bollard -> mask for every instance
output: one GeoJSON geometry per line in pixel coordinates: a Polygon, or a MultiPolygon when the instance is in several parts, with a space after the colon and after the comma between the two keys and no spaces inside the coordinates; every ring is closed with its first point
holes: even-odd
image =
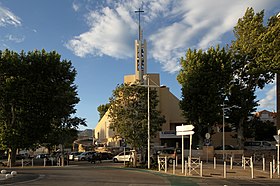
{"type": "Polygon", "coordinates": [[[216,158],[215,156],[213,161],[214,165],[214,169],[216,169],[216,158]]]}
{"type": "Polygon", "coordinates": [[[202,160],[200,163],[200,177],[203,177],[203,173],[202,166],[203,168],[202,164],[202,160]]]}
{"type": "Polygon", "coordinates": [[[44,168],[46,165],[46,158],[44,158],[44,168]]]}
{"type": "Polygon", "coordinates": [[[189,156],[188,158],[188,163],[189,175],[191,175],[191,160],[189,156]]]}
{"type": "Polygon", "coordinates": [[[175,166],[176,162],[175,161],[177,160],[173,160],[173,174],[175,174],[175,166]]]}
{"type": "Polygon", "coordinates": [[[265,171],[265,158],[263,156],[262,160],[263,158],[263,171],[265,171]]]}
{"type": "Polygon", "coordinates": [[[273,169],[273,174],[274,174],[276,170],[275,169],[275,160],[274,158],[272,163],[273,169]]]}
{"type": "Polygon", "coordinates": [[[231,155],[230,160],[230,169],[233,169],[233,157],[231,155]]]}
{"type": "Polygon", "coordinates": [[[34,166],[34,162],[33,157],[31,161],[32,167],[34,166]]]}
{"type": "Polygon", "coordinates": [[[24,163],[22,158],[21,162],[22,164],[22,169],[24,167],[24,163]]]}
{"type": "Polygon", "coordinates": [[[242,167],[244,167],[244,156],[242,154],[242,167]]]}
{"type": "Polygon", "coordinates": [[[161,164],[160,166],[160,160],[158,155],[157,159],[158,157],[158,170],[160,173],[161,166],[160,168],[161,164]]]}
{"type": "Polygon", "coordinates": [[[185,177],[187,174],[187,163],[189,162],[185,161],[185,177]]]}
{"type": "Polygon", "coordinates": [[[273,172],[272,169],[272,162],[270,162],[270,176],[271,180],[273,177],[273,173],[271,172],[273,172]]]}
{"type": "Polygon", "coordinates": [[[165,174],[167,171],[167,157],[165,155],[165,174]]]}
{"type": "Polygon", "coordinates": [[[178,156],[176,156],[176,168],[178,165],[178,156]]]}
{"type": "Polygon", "coordinates": [[[253,162],[252,157],[251,156],[250,161],[251,175],[252,180],[254,177],[253,162]]]}
{"type": "Polygon", "coordinates": [[[226,161],[224,161],[224,171],[223,178],[226,178],[226,161]]]}

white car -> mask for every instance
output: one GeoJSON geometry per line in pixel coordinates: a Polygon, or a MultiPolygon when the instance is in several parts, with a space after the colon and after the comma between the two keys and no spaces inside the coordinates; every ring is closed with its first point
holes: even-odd
{"type": "Polygon", "coordinates": [[[113,162],[117,163],[115,162],[133,161],[132,160],[132,153],[129,151],[127,151],[127,153],[126,151],[124,155],[124,152],[122,152],[117,155],[113,157],[113,162]]]}

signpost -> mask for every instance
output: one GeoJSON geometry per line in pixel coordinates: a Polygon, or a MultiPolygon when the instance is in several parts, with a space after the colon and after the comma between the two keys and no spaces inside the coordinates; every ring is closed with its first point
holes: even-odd
{"type": "Polygon", "coordinates": [[[280,136],[280,128],[277,132],[277,133],[278,134],[273,136],[277,143],[276,147],[277,145],[277,173],[279,178],[279,169],[280,167],[279,165],[280,161],[279,163],[280,159],[279,161],[280,149],[280,145],[279,147],[280,143],[280,138],[279,140],[280,136]]]}
{"type": "Polygon", "coordinates": [[[206,143],[207,157],[207,161],[206,161],[208,164],[208,147],[210,144],[210,139],[211,135],[208,133],[205,134],[206,141],[205,145],[206,143]]]}
{"type": "Polygon", "coordinates": [[[182,136],[182,173],[184,173],[184,136],[186,135],[190,135],[190,143],[189,160],[189,165],[190,167],[191,156],[191,152],[192,140],[192,136],[194,133],[194,131],[191,131],[195,128],[194,127],[193,125],[183,125],[182,123],[182,126],[176,126],[176,135],[178,136],[182,136]]]}

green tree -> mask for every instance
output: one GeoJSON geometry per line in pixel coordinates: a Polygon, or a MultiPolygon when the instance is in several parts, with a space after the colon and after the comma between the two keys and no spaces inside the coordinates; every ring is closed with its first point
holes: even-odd
{"type": "MultiPolygon", "coordinates": [[[[111,128],[116,131],[116,133],[126,140],[127,143],[130,144],[133,149],[137,150],[146,148],[147,142],[147,112],[147,87],[135,86],[130,86],[126,84],[121,84],[116,87],[110,100],[109,116],[111,124],[111,128]]],[[[164,117],[160,113],[157,108],[158,104],[158,98],[156,89],[150,87],[150,136],[155,138],[157,132],[161,130],[161,126],[165,121],[164,117]]]]}
{"type": "Polygon", "coordinates": [[[97,109],[99,113],[99,122],[108,110],[110,106],[110,104],[108,103],[104,105],[103,104],[99,106],[98,107],[97,109]]]}
{"type": "Polygon", "coordinates": [[[15,157],[16,149],[21,148],[29,148],[36,144],[45,142],[45,135],[51,132],[53,128],[61,126],[63,123],[55,122],[62,118],[68,117],[76,111],[74,107],[79,101],[77,94],[76,87],[74,83],[76,72],[70,61],[60,60],[60,55],[55,52],[35,51],[26,53],[22,52],[19,54],[12,51],[6,50],[0,52],[0,139],[2,147],[11,149],[11,155],[12,163],[15,163],[15,157]]]}
{"type": "Polygon", "coordinates": [[[244,139],[244,123],[248,118],[252,112],[256,110],[257,103],[255,92],[257,88],[263,88],[266,84],[271,82],[274,78],[274,74],[261,63],[265,62],[266,64],[272,60],[268,58],[266,59],[260,55],[263,51],[263,38],[266,34],[268,29],[263,25],[263,21],[264,11],[255,14],[253,8],[248,8],[245,13],[243,17],[239,19],[237,24],[234,28],[234,32],[236,39],[232,43],[231,47],[231,51],[233,55],[233,75],[234,79],[231,83],[229,99],[229,105],[235,105],[239,106],[239,109],[233,109],[230,114],[237,129],[239,146],[242,150],[244,139]]]}
{"type": "Polygon", "coordinates": [[[206,52],[193,50],[187,50],[186,59],[181,58],[181,70],[177,78],[178,82],[182,85],[182,99],[180,103],[181,109],[182,109],[187,120],[192,124],[194,124],[200,140],[200,143],[202,143],[205,133],[209,131],[212,126],[217,123],[221,123],[222,119],[221,112],[222,114],[222,105],[225,93],[226,93],[226,87],[232,78],[231,63],[231,54],[223,48],[221,50],[219,47],[215,48],[211,47],[206,52]]]}
{"type": "Polygon", "coordinates": [[[256,117],[255,116],[252,120],[244,122],[247,124],[244,127],[244,137],[247,138],[254,138],[255,140],[262,141],[274,141],[274,139],[273,135],[275,135],[276,127],[274,124],[274,122],[268,121],[261,121],[260,118],[256,117]]]}

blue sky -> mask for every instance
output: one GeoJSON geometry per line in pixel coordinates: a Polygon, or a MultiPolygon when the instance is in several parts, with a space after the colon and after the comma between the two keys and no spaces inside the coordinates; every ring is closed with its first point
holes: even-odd
{"type": "MultiPolygon", "coordinates": [[[[265,9],[265,21],[271,16],[280,13],[280,0],[167,0],[39,0],[0,0],[0,50],[8,49],[16,51],[29,51],[34,49],[51,51],[55,50],[60,54],[62,59],[71,60],[78,73],[75,83],[78,87],[78,93],[81,100],[77,107],[77,116],[86,118],[89,128],[94,128],[98,122],[99,116],[97,109],[99,105],[107,103],[110,96],[117,85],[123,83],[123,75],[134,74],[134,41],[138,36],[138,18],[134,11],[140,7],[145,11],[141,17],[141,24],[144,31],[144,36],[148,43],[148,73],[161,73],[161,84],[167,85],[175,96],[181,98],[181,88],[176,79],[179,68],[179,59],[184,55],[188,48],[206,50],[209,46],[224,45],[229,44],[233,37],[232,29],[236,24],[238,19],[243,16],[247,7],[253,7],[256,12],[265,9]]],[[[263,90],[257,90],[258,99],[260,104],[258,110],[266,109],[271,111],[275,109],[275,84],[270,84],[263,90]]]]}

